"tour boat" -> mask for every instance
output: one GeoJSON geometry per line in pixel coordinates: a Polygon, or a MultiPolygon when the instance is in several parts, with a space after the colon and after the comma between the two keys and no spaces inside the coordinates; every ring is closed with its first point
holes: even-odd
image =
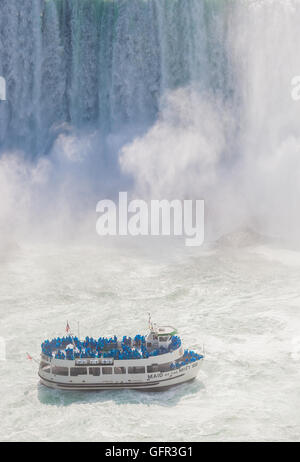
{"type": "MultiPolygon", "coordinates": [[[[88,390],[136,389],[140,390],[159,391],[195,379],[198,373],[205,353],[199,354],[193,351],[184,350],[176,329],[172,327],[158,327],[149,321],[149,333],[145,336],[137,334],[134,338],[124,336],[121,341],[115,336],[108,338],[101,337],[97,340],[87,337],[83,340],[70,334],[62,338],[56,338],[50,341],[46,340],[42,345],[41,359],[39,369],[39,376],[42,384],[50,388],[81,391],[88,390]]],[[[71,329],[67,323],[67,332],[71,329]]]]}

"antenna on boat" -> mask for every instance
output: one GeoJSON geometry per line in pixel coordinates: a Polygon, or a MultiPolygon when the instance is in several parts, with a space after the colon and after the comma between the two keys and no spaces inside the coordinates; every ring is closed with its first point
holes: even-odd
{"type": "Polygon", "coordinates": [[[148,324],[150,332],[152,329],[153,331],[153,325],[151,319],[151,314],[152,313],[148,312],[149,317],[148,324]]]}
{"type": "Polygon", "coordinates": [[[80,323],[78,320],[78,338],[80,341],[80,323]]]}

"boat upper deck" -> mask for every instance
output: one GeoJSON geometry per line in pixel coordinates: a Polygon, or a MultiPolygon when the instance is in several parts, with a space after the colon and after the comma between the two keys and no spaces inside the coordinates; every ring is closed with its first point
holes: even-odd
{"type": "Polygon", "coordinates": [[[80,340],[76,337],[70,335],[62,338],[58,337],[51,340],[45,340],[41,346],[43,355],[49,358],[72,360],[81,359],[111,358],[118,360],[145,359],[176,351],[181,347],[181,339],[175,335],[171,335],[176,331],[166,332],[165,330],[160,332],[153,331],[146,337],[142,335],[138,334],[133,338],[124,336],[121,341],[115,336],[108,338],[101,337],[97,340],[91,337],[86,337],[85,340],[80,340]]]}

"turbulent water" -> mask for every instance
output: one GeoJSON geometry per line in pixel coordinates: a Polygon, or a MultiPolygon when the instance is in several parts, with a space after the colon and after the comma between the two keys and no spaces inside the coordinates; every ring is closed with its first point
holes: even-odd
{"type": "Polygon", "coordinates": [[[103,248],[87,247],[34,247],[16,251],[14,258],[1,269],[1,333],[7,340],[7,362],[1,362],[1,440],[138,441],[299,440],[300,424],[299,367],[300,353],[299,292],[300,260],[297,252],[275,250],[266,246],[257,246],[231,251],[218,248],[187,253],[180,246],[161,248],[142,242],[140,247],[123,245],[103,248]],[[118,334],[144,332],[147,327],[147,310],[159,323],[170,322],[178,327],[184,343],[200,351],[205,342],[206,359],[197,381],[155,394],[131,391],[111,391],[85,394],[50,390],[38,385],[37,366],[26,360],[26,350],[37,358],[40,350],[39,342],[45,337],[63,335],[67,318],[76,332],[79,315],[81,335],[118,334]]]}
{"type": "Polygon", "coordinates": [[[0,73],[7,81],[7,101],[0,101],[0,334],[7,343],[7,362],[0,362],[1,415],[0,434],[2,440],[169,440],[299,439],[299,314],[299,239],[300,103],[292,99],[291,79],[300,73],[300,0],[0,0],[0,73]],[[62,334],[66,320],[82,319],[84,333],[92,336],[140,332],[150,309],[158,322],[175,321],[189,346],[199,349],[206,343],[207,357],[199,380],[162,394],[149,395],[131,391],[83,395],[48,391],[37,385],[35,366],[24,362],[26,350],[37,356],[42,338],[62,334]],[[216,248],[187,250],[180,240],[106,242],[95,235],[97,200],[117,197],[119,191],[128,191],[130,196],[149,199],[204,199],[206,212],[205,230],[207,242],[236,229],[250,227],[255,233],[220,239],[216,248]],[[257,239],[255,232],[273,237],[257,239]],[[273,246],[280,241],[282,250],[273,246]]]}

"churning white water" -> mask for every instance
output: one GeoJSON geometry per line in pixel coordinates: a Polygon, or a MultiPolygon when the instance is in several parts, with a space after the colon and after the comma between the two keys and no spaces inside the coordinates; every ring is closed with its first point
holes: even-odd
{"type": "Polygon", "coordinates": [[[6,361],[0,361],[0,440],[159,440],[299,440],[300,425],[298,384],[300,353],[299,287],[300,263],[299,247],[300,103],[291,99],[291,79],[300,73],[300,0],[23,0],[0,0],[0,73],[7,81],[7,101],[0,101],[0,335],[6,344],[6,361]],[[133,334],[144,331],[148,310],[158,322],[176,324],[187,346],[200,350],[205,342],[207,355],[199,380],[163,393],[148,394],[131,391],[90,394],[63,393],[44,389],[38,383],[35,365],[26,361],[26,351],[37,357],[44,338],[63,334],[67,318],[75,327],[79,318],[83,335],[133,334]],[[206,208],[206,240],[212,241],[224,234],[246,226],[273,239],[261,239],[254,233],[233,234],[214,245],[190,250],[179,240],[95,240],[96,202],[104,198],[117,198],[119,191],[128,191],[131,197],[150,199],[205,199],[206,208]]]}
{"type": "Polygon", "coordinates": [[[15,250],[14,257],[1,267],[1,334],[7,341],[7,362],[1,362],[1,440],[133,441],[298,440],[300,428],[299,404],[300,400],[298,385],[300,377],[299,294],[300,260],[298,252],[277,250],[267,246],[236,248],[221,247],[189,253],[181,245],[161,246],[141,242],[140,246],[96,246],[34,247],[15,250]],[[204,342],[207,357],[197,381],[159,393],[147,393],[130,390],[92,393],[63,392],[47,389],[38,384],[37,366],[26,360],[26,350],[38,358],[42,339],[63,334],[67,319],[77,332],[77,318],[81,319],[81,335],[97,336],[107,334],[130,335],[146,330],[148,310],[157,322],[174,324],[178,327],[183,340],[189,346],[200,351],[204,342]]]}

